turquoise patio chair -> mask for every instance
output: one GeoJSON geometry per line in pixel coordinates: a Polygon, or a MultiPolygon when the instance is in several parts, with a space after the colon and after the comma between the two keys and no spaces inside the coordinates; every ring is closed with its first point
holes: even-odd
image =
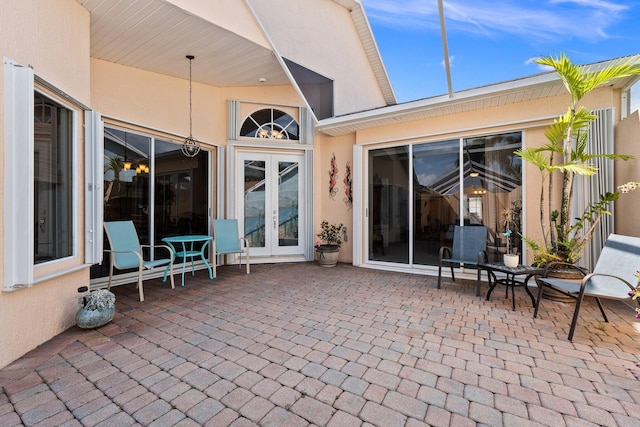
{"type": "Polygon", "coordinates": [[[442,270],[443,266],[449,266],[451,270],[451,276],[453,281],[455,281],[454,266],[458,267],[462,265],[466,268],[472,268],[477,269],[476,295],[480,297],[480,291],[481,275],[482,269],[479,264],[488,262],[486,250],[487,234],[487,228],[484,226],[461,226],[455,225],[453,235],[453,247],[444,246],[440,248],[438,270],[438,281],[437,288],[441,289],[442,270]]]}
{"type": "Polygon", "coordinates": [[[214,255],[213,269],[214,273],[213,276],[216,277],[216,261],[215,257],[218,255],[239,254],[239,265],[241,268],[242,260],[242,254],[246,254],[246,274],[250,274],[249,245],[247,240],[239,235],[238,222],[236,219],[215,219],[214,224],[213,255],[214,255]]]}
{"type": "Polygon", "coordinates": [[[542,295],[543,288],[547,287],[576,300],[574,312],[569,331],[568,340],[572,341],[582,302],[584,297],[594,297],[605,322],[609,322],[600,299],[631,300],[630,291],[634,289],[638,281],[635,274],[640,268],[640,238],[620,235],[611,234],[607,240],[598,259],[593,272],[588,275],[585,270],[571,264],[555,262],[546,266],[544,274],[536,278],[539,289],[533,317],[537,317],[542,295]],[[571,268],[580,272],[585,276],[580,280],[570,280],[546,277],[550,271],[558,267],[571,268]]]}
{"type": "Polygon", "coordinates": [[[170,247],[165,245],[141,245],[134,225],[132,221],[117,221],[105,222],[104,225],[111,250],[104,250],[110,254],[109,278],[108,290],[111,286],[114,268],[121,270],[138,268],[138,280],[137,287],[139,291],[140,302],[144,301],[144,296],[142,280],[142,273],[144,269],[151,269],[155,267],[165,266],[169,265],[171,286],[173,290],[175,286],[173,272],[173,254],[170,247]],[[155,248],[167,248],[169,257],[150,261],[145,261],[143,257],[143,248],[155,248]]]}

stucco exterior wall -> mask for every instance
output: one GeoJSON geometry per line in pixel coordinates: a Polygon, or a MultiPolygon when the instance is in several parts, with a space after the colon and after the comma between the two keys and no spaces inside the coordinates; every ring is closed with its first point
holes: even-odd
{"type": "MultiPolygon", "coordinates": [[[[35,0],[3,0],[0,10],[0,54],[21,64],[33,66],[35,74],[79,101],[88,105],[90,101],[89,78],[89,13],[74,0],[62,0],[54,2],[46,2],[35,0]]],[[[39,283],[30,288],[0,293],[0,368],[74,324],[74,317],[77,310],[77,287],[88,284],[90,271],[86,268],[39,283]]],[[[82,266],[83,254],[80,247],[77,257],[65,262],[65,268],[72,266],[82,266]]],[[[0,250],[0,269],[4,269],[4,250],[11,250],[2,246],[0,250]]],[[[0,221],[4,224],[3,212],[5,201],[2,197],[0,209],[0,221]]],[[[3,96],[0,96],[0,121],[4,116],[3,96]]],[[[0,122],[0,137],[4,146],[4,122],[0,122]]],[[[0,68],[0,90],[4,91],[4,75],[0,68]]],[[[0,176],[4,176],[4,157],[0,161],[0,176]]],[[[78,219],[83,236],[83,216],[80,212],[78,219]]],[[[81,182],[76,183],[78,192],[83,188],[81,182]]],[[[83,207],[83,200],[81,195],[77,204],[83,207]]],[[[43,268],[37,267],[36,278],[43,268]]],[[[82,148],[78,157],[83,158],[82,148]]],[[[80,138],[84,131],[80,128],[80,138]]],[[[81,139],[78,146],[84,145],[81,139]]]]}
{"type": "Polygon", "coordinates": [[[347,227],[348,241],[342,241],[338,262],[351,262],[353,258],[353,208],[344,201],[346,197],[344,180],[346,169],[346,163],[349,162],[352,168],[351,173],[353,180],[353,145],[355,141],[354,135],[331,138],[321,135],[316,141],[316,148],[314,160],[314,190],[315,194],[314,203],[315,215],[313,227],[315,242],[319,240],[315,235],[320,232],[320,225],[323,219],[332,224],[342,224],[347,227]],[[329,195],[330,169],[332,155],[335,154],[337,171],[336,184],[336,193],[333,197],[329,195]]]}
{"type": "MultiPolygon", "coordinates": [[[[123,120],[134,124],[184,137],[189,135],[189,81],[124,66],[101,60],[91,59],[91,87],[92,107],[108,117],[123,120]]],[[[227,100],[236,99],[251,102],[291,105],[301,105],[300,98],[291,85],[283,86],[256,86],[235,88],[220,88],[193,82],[192,91],[192,116],[193,136],[204,144],[227,145],[227,100]]],[[[197,67],[197,58],[193,63],[193,67],[197,67]]],[[[185,68],[189,64],[185,59],[185,68]]]]}
{"type": "Polygon", "coordinates": [[[280,54],[284,57],[304,66],[317,73],[334,80],[334,114],[338,115],[380,107],[385,105],[384,99],[360,41],[348,10],[334,2],[319,0],[270,0],[269,2],[261,1],[250,1],[280,54]]]}

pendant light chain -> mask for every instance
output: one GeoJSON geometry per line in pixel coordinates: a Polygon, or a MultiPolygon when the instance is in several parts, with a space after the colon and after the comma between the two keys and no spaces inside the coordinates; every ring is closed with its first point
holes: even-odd
{"type": "Polygon", "coordinates": [[[192,131],[192,61],[195,57],[192,55],[187,55],[186,58],[189,59],[189,137],[185,139],[182,145],[181,150],[184,155],[188,157],[195,157],[200,151],[200,146],[197,140],[193,138],[192,131]]]}

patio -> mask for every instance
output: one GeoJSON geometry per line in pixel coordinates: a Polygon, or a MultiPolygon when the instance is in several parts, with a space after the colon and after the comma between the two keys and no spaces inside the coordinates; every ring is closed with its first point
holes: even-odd
{"type": "Polygon", "coordinates": [[[634,319],[632,308],[605,300],[611,323],[603,324],[595,303],[586,300],[573,343],[566,340],[572,309],[563,303],[543,300],[538,319],[533,319],[530,299],[522,289],[516,289],[516,312],[500,287],[489,301],[475,296],[475,282],[443,280],[443,290],[436,289],[437,278],[352,267],[344,264],[328,271],[312,263],[253,265],[250,277],[235,266],[222,267],[212,282],[204,270],[186,278],[185,287],[170,288],[159,280],[145,281],[145,302],[140,303],[134,285],[115,288],[118,312],[112,324],[90,332],[73,327],[0,371],[0,425],[85,426],[101,425],[322,426],[474,426],[478,425],[639,426],[640,406],[640,323],[634,319]]]}

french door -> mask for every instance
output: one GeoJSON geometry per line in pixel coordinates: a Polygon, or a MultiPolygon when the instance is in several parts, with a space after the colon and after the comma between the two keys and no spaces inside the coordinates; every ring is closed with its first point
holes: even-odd
{"type": "Polygon", "coordinates": [[[304,229],[305,225],[303,172],[304,158],[303,154],[240,152],[237,157],[238,207],[238,218],[244,229],[244,236],[250,242],[252,256],[265,257],[276,257],[298,255],[304,255],[304,229]]]}

